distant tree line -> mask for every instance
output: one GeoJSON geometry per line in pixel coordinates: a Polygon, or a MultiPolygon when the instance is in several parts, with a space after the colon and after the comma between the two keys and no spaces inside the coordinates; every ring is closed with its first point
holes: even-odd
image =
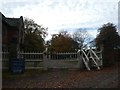
{"type": "MultiPolygon", "coordinates": [[[[48,28],[43,27],[42,25],[38,25],[34,20],[27,18],[25,18],[24,21],[24,43],[21,47],[22,50],[29,51],[41,51],[41,52],[45,50],[46,44],[47,46],[49,51],[52,52],[74,52],[81,48],[85,46],[85,43],[89,43],[90,41],[91,40],[89,35],[86,30],[83,30],[79,29],[72,34],[69,34],[69,32],[65,30],[60,31],[58,34],[53,34],[51,39],[49,41],[45,42],[45,38],[48,34],[47,32],[48,28]]],[[[98,30],[99,33],[95,39],[94,45],[99,48],[102,45],[107,46],[111,47],[110,46],[114,48],[118,48],[120,45],[120,36],[119,36],[115,25],[111,23],[106,23],[108,24],[105,24],[101,27],[98,30]]]]}
{"type": "Polygon", "coordinates": [[[84,42],[85,42],[86,38],[89,38],[88,35],[87,31],[83,30],[78,30],[71,35],[72,34],[70,34],[65,30],[60,31],[58,34],[54,34],[51,39],[52,40],[47,41],[47,43],[45,42],[45,37],[46,37],[48,33],[47,32],[48,28],[43,27],[42,25],[38,25],[34,20],[27,18],[25,18],[24,21],[24,43],[25,44],[21,45],[21,49],[25,51],[38,51],[43,52],[45,50],[46,46],[46,43],[48,47],[49,52],[74,52],[81,48],[82,47],[84,42]]]}
{"type": "Polygon", "coordinates": [[[34,20],[27,18],[25,18],[24,21],[24,43],[25,44],[21,45],[21,50],[28,51],[36,51],[43,52],[45,49],[47,45],[48,49],[48,52],[76,52],[80,49],[87,46],[84,44],[87,43],[92,46],[97,46],[95,47],[100,48],[102,45],[104,49],[103,58],[104,58],[103,62],[105,66],[110,65],[114,63],[115,61],[115,55],[117,55],[117,60],[118,59],[120,55],[120,36],[118,34],[116,26],[112,23],[108,23],[103,25],[99,28],[98,29],[98,34],[94,40],[95,41],[90,42],[90,37],[86,30],[83,30],[79,29],[72,34],[69,34],[69,32],[65,30],[60,31],[58,34],[53,34],[51,39],[46,42],[45,43],[45,38],[48,34],[47,32],[48,28],[43,27],[42,25],[38,25],[34,20]],[[119,51],[119,52],[115,53],[116,50],[119,51]]]}
{"type": "Polygon", "coordinates": [[[47,43],[49,47],[49,51],[52,52],[75,52],[82,48],[84,45],[85,40],[90,37],[87,37],[88,33],[84,30],[78,30],[72,34],[69,34],[67,31],[63,30],[61,31],[57,34],[55,34],[53,35],[51,40],[47,43]]]}

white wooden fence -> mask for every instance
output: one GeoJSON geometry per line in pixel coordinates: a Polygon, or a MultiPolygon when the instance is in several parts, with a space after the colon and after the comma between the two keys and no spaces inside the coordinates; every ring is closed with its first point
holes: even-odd
{"type": "Polygon", "coordinates": [[[81,53],[82,59],[84,63],[86,68],[88,69],[86,70],[90,70],[90,68],[95,67],[97,67],[97,69],[101,69],[99,68],[102,67],[103,63],[102,62],[102,49],[101,51],[97,51],[94,49],[90,48],[89,50],[83,50],[82,48],[81,53]]]}
{"type": "MultiPolygon", "coordinates": [[[[86,70],[91,70],[92,67],[97,67],[97,69],[101,69],[100,68],[102,65],[102,51],[96,51],[91,48],[87,50],[85,50],[83,49],[77,52],[73,53],[51,53],[41,52],[43,53],[39,52],[19,52],[18,57],[26,59],[25,60],[25,69],[38,69],[42,68],[46,70],[49,68],[76,68],[81,69],[85,67],[88,69],[86,70]]],[[[9,63],[8,57],[9,53],[7,52],[2,52],[2,69],[8,69],[9,63]]]]}

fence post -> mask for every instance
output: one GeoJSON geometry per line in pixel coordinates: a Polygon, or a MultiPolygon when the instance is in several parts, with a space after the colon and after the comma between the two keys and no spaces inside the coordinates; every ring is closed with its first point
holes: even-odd
{"type": "Polygon", "coordinates": [[[83,68],[83,64],[82,59],[83,56],[80,49],[77,53],[78,62],[78,66],[80,70],[81,69],[83,68]]]}
{"type": "Polygon", "coordinates": [[[44,70],[48,70],[48,65],[47,52],[45,50],[43,53],[43,68],[44,70]]]}
{"type": "Polygon", "coordinates": [[[101,45],[100,50],[100,54],[101,66],[103,69],[103,65],[104,55],[104,45],[101,45]]]}

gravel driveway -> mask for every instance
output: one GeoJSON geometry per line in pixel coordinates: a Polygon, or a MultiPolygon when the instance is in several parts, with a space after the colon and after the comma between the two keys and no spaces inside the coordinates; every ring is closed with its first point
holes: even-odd
{"type": "Polygon", "coordinates": [[[106,67],[98,71],[96,70],[89,71],[85,70],[50,70],[46,72],[40,73],[32,73],[32,74],[28,76],[24,76],[24,77],[20,75],[21,76],[13,77],[3,76],[3,88],[118,88],[119,84],[120,84],[119,81],[120,73],[117,72],[119,71],[118,67],[120,64],[120,62],[110,67],[106,67]]]}

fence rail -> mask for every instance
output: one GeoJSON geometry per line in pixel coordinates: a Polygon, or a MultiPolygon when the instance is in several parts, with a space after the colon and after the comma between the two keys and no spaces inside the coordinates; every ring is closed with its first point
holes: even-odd
{"type": "MultiPolygon", "coordinates": [[[[92,58],[92,61],[97,67],[103,64],[101,62],[102,54],[101,54],[102,52],[101,51],[97,52],[99,51],[95,52],[97,51],[90,49],[88,50],[80,50],[79,52],[71,53],[52,53],[36,52],[24,52],[22,51],[18,53],[18,57],[26,59],[25,60],[25,69],[32,69],[47,68],[84,68],[82,67],[83,65],[81,64],[85,63],[84,64],[88,70],[90,70],[90,66],[88,64],[91,60],[92,58]],[[100,60],[100,62],[97,61],[100,60]]],[[[9,52],[2,52],[2,63],[3,69],[7,69],[9,64],[8,55],[9,57],[9,52]]]]}
{"type": "Polygon", "coordinates": [[[27,60],[34,60],[39,59],[43,59],[43,53],[35,53],[31,52],[33,53],[29,52],[30,53],[26,52],[21,52],[17,55],[20,55],[18,56],[27,60]]]}
{"type": "Polygon", "coordinates": [[[63,60],[76,59],[77,57],[77,53],[51,53],[53,54],[49,54],[49,59],[52,60],[63,60]]]}

